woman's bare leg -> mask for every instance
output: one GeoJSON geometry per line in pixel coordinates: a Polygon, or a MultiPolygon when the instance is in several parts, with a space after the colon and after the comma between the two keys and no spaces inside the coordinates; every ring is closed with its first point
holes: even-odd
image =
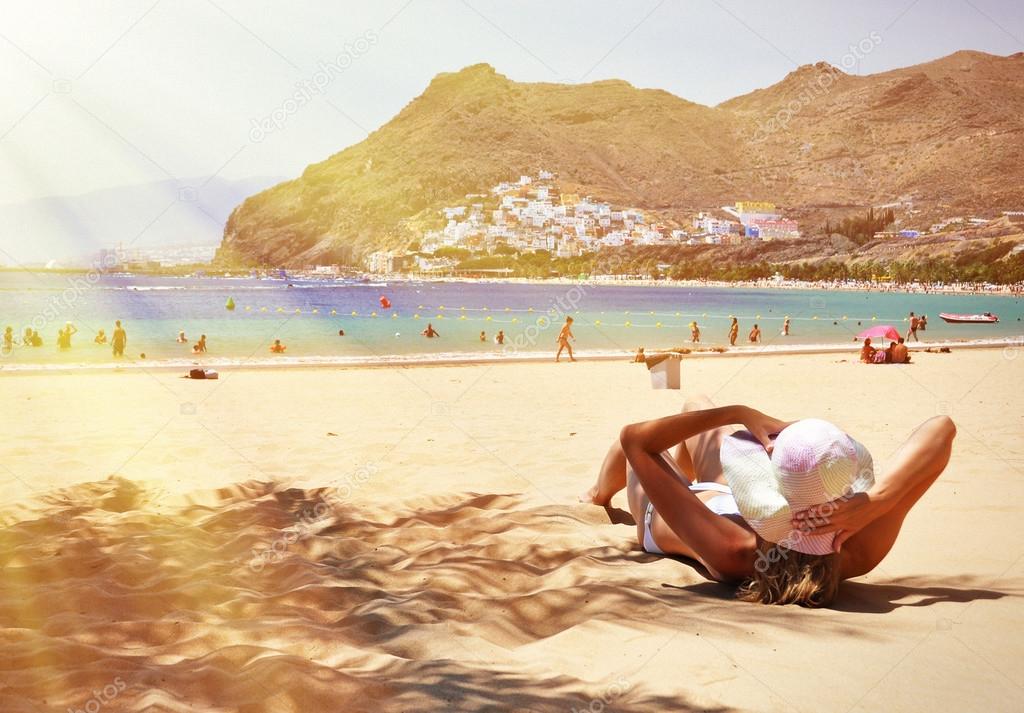
{"type": "MultiPolygon", "coordinates": [[[[725,483],[720,457],[721,440],[732,431],[727,426],[699,434],[687,440],[676,449],[675,458],[680,468],[691,480],[699,482],[716,482],[725,483]]],[[[703,393],[687,399],[682,412],[688,412],[712,408],[716,405],[703,393]]]]}
{"type": "Polygon", "coordinates": [[[626,487],[626,475],[627,461],[620,442],[616,439],[609,449],[602,464],[595,485],[584,494],[579,497],[581,501],[603,506],[607,506],[614,495],[626,487]]]}

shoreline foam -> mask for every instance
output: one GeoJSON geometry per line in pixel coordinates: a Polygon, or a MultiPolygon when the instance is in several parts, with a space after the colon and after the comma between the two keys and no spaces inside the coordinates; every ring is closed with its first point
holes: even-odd
{"type": "MultiPolygon", "coordinates": [[[[421,367],[538,363],[552,361],[553,351],[546,350],[542,352],[498,353],[451,352],[438,354],[414,354],[359,356],[285,356],[249,358],[212,357],[201,360],[181,359],[65,364],[42,364],[22,363],[0,364],[0,375],[115,372],[120,371],[164,371],[196,368],[240,370],[331,368],[356,369],[360,368],[421,367]]],[[[714,358],[759,357],[816,354],[858,354],[860,342],[722,347],[709,347],[679,355],[686,358],[714,358]]],[[[910,348],[911,352],[940,348],[961,349],[1024,349],[1024,335],[1007,338],[916,342],[910,348]]],[[[575,351],[577,361],[609,361],[630,360],[635,354],[634,350],[575,351]]],[[[671,353],[671,349],[650,349],[647,355],[671,353]]]]}

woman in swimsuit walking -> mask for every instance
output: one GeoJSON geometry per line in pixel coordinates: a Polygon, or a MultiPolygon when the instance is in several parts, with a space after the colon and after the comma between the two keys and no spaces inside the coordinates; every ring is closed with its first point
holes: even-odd
{"type": "Polygon", "coordinates": [[[956,429],[949,417],[935,417],[922,423],[895,454],[885,472],[875,478],[871,457],[864,447],[830,423],[812,418],[790,424],[746,406],[715,407],[706,396],[688,400],[681,414],[626,426],[607,454],[595,484],[582,499],[606,507],[615,493],[626,488],[629,508],[637,524],[637,539],[647,552],[688,557],[702,564],[714,580],[738,584],[740,599],[769,604],[829,605],[837,594],[840,581],[866,574],[878,565],[893,546],[906,514],[947,466],[956,429]],[[732,425],[741,425],[747,430],[733,433],[732,425]]]}

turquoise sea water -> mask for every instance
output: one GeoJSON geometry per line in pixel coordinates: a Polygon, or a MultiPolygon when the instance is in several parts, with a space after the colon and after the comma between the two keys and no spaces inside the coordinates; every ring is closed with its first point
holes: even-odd
{"type": "Polygon", "coordinates": [[[730,314],[739,317],[741,345],[755,321],[761,326],[765,345],[851,343],[856,332],[872,324],[892,324],[905,333],[905,316],[912,310],[929,315],[928,330],[921,335],[930,340],[1014,337],[1024,334],[1024,299],[986,295],[933,295],[844,291],[596,285],[408,282],[380,283],[217,278],[192,278],[9,272],[0,274],[0,326],[12,326],[18,338],[26,326],[35,326],[44,340],[43,347],[17,347],[3,356],[2,364],[87,364],[113,361],[109,347],[92,343],[97,329],[113,332],[115,318],[123,321],[129,335],[127,359],[175,360],[192,358],[190,344],[205,332],[209,346],[208,358],[273,360],[268,347],[277,338],[287,346],[287,358],[382,358],[408,356],[551,352],[565,313],[575,317],[576,348],[583,353],[689,346],[689,321],[698,320],[705,345],[726,344],[730,314]],[[949,325],[938,318],[941,311],[967,313],[994,312],[1002,319],[997,325],[949,325]],[[71,350],[57,350],[57,331],[69,320],[79,329],[71,350]],[[429,340],[419,334],[430,321],[442,336],[429,340]],[[505,348],[494,345],[493,336],[501,328],[507,336],[505,348]],[[784,316],[791,317],[791,336],[780,336],[784,316]],[[179,330],[185,330],[189,345],[175,342],[179,330]],[[382,309],[378,299],[385,294],[392,308],[382,309]],[[229,296],[237,304],[233,312],[224,308],[229,296]]]}

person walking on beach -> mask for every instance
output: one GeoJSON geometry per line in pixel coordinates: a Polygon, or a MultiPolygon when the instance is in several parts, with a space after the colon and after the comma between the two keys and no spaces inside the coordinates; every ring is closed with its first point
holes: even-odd
{"type": "Polygon", "coordinates": [[[193,346],[193,352],[197,354],[203,353],[207,353],[207,342],[205,334],[201,334],[199,341],[193,346]]]}
{"type": "Polygon", "coordinates": [[[738,320],[736,317],[732,317],[732,321],[730,326],[729,335],[729,341],[731,346],[735,346],[738,335],[739,329],[738,320]]]}
{"type": "Polygon", "coordinates": [[[698,324],[695,320],[690,323],[691,335],[691,343],[700,343],[700,329],[698,324]]]}
{"type": "Polygon", "coordinates": [[[432,323],[428,323],[427,327],[420,333],[429,339],[441,336],[438,332],[433,328],[432,323]]]}
{"type": "Polygon", "coordinates": [[[560,356],[564,348],[568,350],[569,358],[570,362],[575,362],[572,348],[569,342],[576,339],[571,330],[571,326],[574,320],[571,316],[567,316],[565,324],[562,327],[556,339],[558,346],[558,350],[556,354],[556,362],[560,362],[560,356]]]}
{"type": "Polygon", "coordinates": [[[790,317],[787,315],[784,319],[782,334],[784,336],[789,336],[790,332],[790,317]]]}
{"type": "Polygon", "coordinates": [[[126,330],[123,328],[120,320],[116,320],[111,342],[112,348],[113,356],[118,357],[123,356],[127,341],[126,330]]]}
{"type": "Polygon", "coordinates": [[[751,343],[756,343],[760,342],[761,338],[761,330],[756,322],[753,327],[749,333],[748,338],[751,343]]]}
{"type": "Polygon", "coordinates": [[[918,328],[920,323],[918,318],[912,310],[909,315],[909,326],[906,341],[910,341],[912,337],[915,340],[920,341],[917,335],[918,328]]]}

